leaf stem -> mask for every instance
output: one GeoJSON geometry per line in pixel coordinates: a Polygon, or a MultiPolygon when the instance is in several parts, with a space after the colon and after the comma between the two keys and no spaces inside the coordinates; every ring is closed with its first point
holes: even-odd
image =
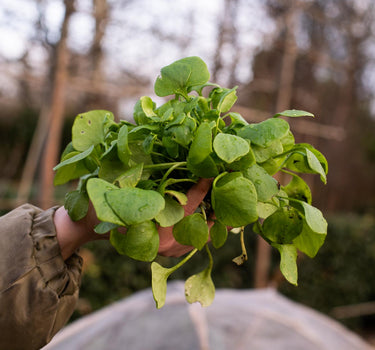
{"type": "Polygon", "coordinates": [[[213,260],[212,255],[209,248],[208,244],[205,245],[207,254],[209,258],[209,263],[208,270],[211,271],[213,266],[213,260]]]}
{"type": "Polygon", "coordinates": [[[248,260],[247,252],[244,240],[244,227],[241,227],[240,238],[242,253],[240,256],[235,257],[232,261],[236,263],[237,265],[241,265],[246,261],[248,260]]]}
{"type": "Polygon", "coordinates": [[[165,172],[165,173],[161,180],[161,186],[163,183],[167,178],[171,172],[180,166],[185,165],[186,165],[186,162],[178,162],[174,164],[165,172]]]}
{"type": "Polygon", "coordinates": [[[166,163],[154,164],[146,165],[143,167],[144,169],[157,170],[168,169],[171,167],[175,164],[179,164],[179,166],[183,166],[187,164],[187,162],[169,162],[171,163],[166,163]]]}
{"type": "Polygon", "coordinates": [[[187,256],[175,265],[174,266],[169,268],[170,272],[170,274],[174,272],[175,271],[189,260],[198,250],[197,248],[194,248],[187,256]]]}

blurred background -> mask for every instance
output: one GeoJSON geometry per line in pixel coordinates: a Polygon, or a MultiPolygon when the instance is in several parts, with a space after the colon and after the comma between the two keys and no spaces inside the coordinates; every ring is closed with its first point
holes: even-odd
{"type": "MultiPolygon", "coordinates": [[[[61,151],[70,140],[70,131],[75,115],[93,109],[107,109],[115,113],[117,118],[132,120],[132,110],[136,101],[143,95],[151,96],[156,102],[162,102],[153,94],[153,84],[161,68],[184,56],[198,55],[206,62],[211,73],[211,81],[229,88],[238,85],[238,101],[234,109],[250,122],[259,122],[279,111],[292,108],[306,110],[315,114],[316,118],[291,120],[290,125],[297,142],[310,142],[327,157],[329,164],[328,185],[321,184],[318,177],[305,177],[312,189],[314,205],[322,210],[329,222],[328,236],[325,244],[314,260],[301,255],[299,263],[299,287],[288,286],[278,272],[279,255],[258,243],[251,231],[247,236],[250,258],[243,266],[237,267],[230,260],[241,252],[238,243],[230,238],[226,246],[215,253],[214,280],[216,287],[237,288],[259,288],[271,286],[292,299],[321,311],[334,318],[370,341],[375,337],[375,29],[375,3],[371,0],[208,0],[202,1],[182,0],[4,0],[0,2],[0,209],[3,214],[26,201],[44,208],[63,203],[64,196],[70,185],[53,188],[53,168],[58,162],[61,151]]],[[[80,301],[73,319],[78,318],[136,291],[150,286],[149,264],[139,263],[117,255],[108,242],[90,243],[82,252],[85,258],[85,268],[80,301]]],[[[176,273],[173,278],[186,278],[193,273],[193,267],[176,273]]],[[[164,264],[173,263],[173,259],[160,258],[164,264]]],[[[203,262],[196,258],[194,264],[199,268],[203,262]]]]}

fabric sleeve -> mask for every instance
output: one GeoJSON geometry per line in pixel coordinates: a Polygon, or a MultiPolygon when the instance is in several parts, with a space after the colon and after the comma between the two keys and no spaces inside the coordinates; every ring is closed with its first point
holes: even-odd
{"type": "Polygon", "coordinates": [[[68,260],[64,261],[60,253],[60,248],[57,240],[53,217],[57,207],[44,211],[27,203],[0,218],[0,349],[15,350],[27,350],[39,349],[51,340],[57,331],[65,325],[73,312],[77,301],[81,276],[82,260],[78,254],[73,254],[68,260]]]}

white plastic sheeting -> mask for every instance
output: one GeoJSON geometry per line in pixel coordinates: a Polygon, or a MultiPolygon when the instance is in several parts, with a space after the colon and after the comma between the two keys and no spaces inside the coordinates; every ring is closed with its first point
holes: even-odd
{"type": "Polygon", "coordinates": [[[328,317],[311,309],[291,301],[272,289],[258,290],[244,290],[222,289],[217,290],[214,302],[210,307],[203,308],[198,304],[187,304],[184,295],[184,286],[182,282],[175,282],[168,285],[168,292],[165,306],[161,310],[156,309],[151,290],[145,290],[79,320],[64,328],[43,350],[118,350],[122,349],[143,350],[238,350],[246,349],[257,350],[267,349],[278,350],[330,350],[334,349],[345,350],[366,350],[373,349],[359,337],[328,317]]]}

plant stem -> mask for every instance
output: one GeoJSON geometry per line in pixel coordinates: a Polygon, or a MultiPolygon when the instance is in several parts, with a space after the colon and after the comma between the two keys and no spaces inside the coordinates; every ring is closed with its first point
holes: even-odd
{"type": "Polygon", "coordinates": [[[175,271],[189,260],[198,250],[197,248],[194,248],[188,255],[174,266],[170,268],[169,267],[170,273],[170,274],[174,272],[175,271]]]}
{"type": "Polygon", "coordinates": [[[242,254],[236,257],[231,261],[235,262],[238,265],[242,265],[248,258],[245,244],[244,239],[244,227],[241,227],[240,238],[242,253],[242,254]]]}
{"type": "Polygon", "coordinates": [[[166,163],[154,164],[146,165],[143,167],[144,169],[157,170],[168,169],[176,164],[179,164],[179,166],[183,166],[187,164],[187,162],[169,162],[171,163],[166,163]]]}

